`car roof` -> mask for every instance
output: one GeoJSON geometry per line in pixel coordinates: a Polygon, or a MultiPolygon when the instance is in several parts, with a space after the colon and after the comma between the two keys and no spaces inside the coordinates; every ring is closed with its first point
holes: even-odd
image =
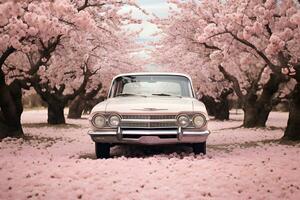
{"type": "Polygon", "coordinates": [[[191,77],[185,74],[181,73],[165,72],[138,72],[136,73],[130,73],[120,74],[114,77],[113,79],[115,79],[119,77],[126,76],[137,76],[142,75],[140,76],[145,75],[169,75],[178,76],[182,76],[186,77],[191,80],[191,77]]]}

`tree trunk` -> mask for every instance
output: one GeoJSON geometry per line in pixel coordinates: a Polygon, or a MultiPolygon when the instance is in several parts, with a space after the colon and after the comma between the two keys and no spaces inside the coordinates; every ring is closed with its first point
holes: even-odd
{"type": "Polygon", "coordinates": [[[225,120],[229,120],[229,103],[227,99],[221,101],[216,103],[215,112],[215,119],[224,121],[225,120]]]}
{"type": "Polygon", "coordinates": [[[7,86],[3,79],[0,82],[0,138],[9,137],[20,137],[24,136],[21,124],[21,115],[23,111],[22,100],[22,93],[21,88],[17,82],[18,81],[14,81],[10,86],[7,86]]]}
{"type": "Polygon", "coordinates": [[[300,140],[300,83],[297,83],[293,92],[290,102],[290,108],[288,122],[286,130],[285,129],[284,139],[295,140],[300,140]]]}
{"type": "Polygon", "coordinates": [[[256,105],[248,105],[243,109],[244,111],[244,120],[243,125],[245,128],[264,127],[266,126],[266,122],[271,111],[271,109],[269,109],[256,105]]]}
{"type": "Polygon", "coordinates": [[[5,81],[5,75],[2,69],[3,64],[10,55],[16,51],[13,47],[9,47],[4,51],[0,57],[0,139],[6,137],[19,137],[23,136],[23,132],[20,120],[21,119],[21,115],[23,111],[22,101],[22,93],[21,88],[17,81],[15,81],[8,87],[5,81]]]}
{"type": "Polygon", "coordinates": [[[85,107],[85,100],[83,100],[81,96],[77,96],[70,104],[69,109],[68,118],[73,119],[80,119],[82,114],[85,107]]]}
{"type": "Polygon", "coordinates": [[[222,74],[223,74],[225,78],[233,84],[233,88],[236,94],[242,103],[244,112],[244,119],[243,126],[247,128],[256,127],[264,127],[268,118],[269,114],[272,109],[272,100],[273,96],[278,90],[280,83],[287,81],[283,75],[274,73],[270,75],[270,78],[266,84],[264,85],[262,95],[258,98],[256,94],[258,91],[258,81],[254,82],[249,90],[247,95],[243,94],[238,81],[236,77],[227,72],[220,64],[219,69],[222,74]]]}
{"type": "Polygon", "coordinates": [[[47,101],[48,105],[48,120],[47,120],[49,124],[56,125],[61,124],[65,124],[65,120],[64,113],[65,103],[53,100],[49,100],[47,101]]]}
{"type": "Polygon", "coordinates": [[[207,110],[208,114],[208,115],[213,116],[215,116],[216,110],[216,103],[213,97],[207,95],[203,95],[203,97],[199,100],[203,102],[207,110]]]}
{"type": "Polygon", "coordinates": [[[272,99],[274,95],[278,90],[280,84],[284,82],[286,79],[281,75],[273,74],[272,73],[268,82],[267,82],[263,88],[263,89],[262,93],[258,99],[257,98],[256,94],[252,95],[249,94],[245,99],[246,103],[245,101],[244,112],[245,113],[244,120],[244,127],[250,128],[257,127],[265,127],[266,125],[267,120],[271,111],[272,111],[272,99]]]}
{"type": "Polygon", "coordinates": [[[257,126],[257,115],[258,115],[257,111],[257,107],[254,105],[249,104],[247,105],[243,108],[244,114],[243,127],[248,128],[252,128],[257,126]]]}
{"type": "Polygon", "coordinates": [[[219,98],[220,101],[215,103],[215,119],[222,120],[229,120],[229,116],[230,112],[229,113],[230,108],[228,98],[229,95],[233,93],[233,89],[231,88],[224,88],[219,98]]]}
{"type": "Polygon", "coordinates": [[[267,107],[262,107],[264,108],[258,109],[258,111],[257,122],[256,127],[266,127],[266,123],[268,119],[270,113],[272,109],[266,108],[267,107]]]}
{"type": "Polygon", "coordinates": [[[269,115],[272,110],[273,105],[272,104],[272,99],[274,95],[278,90],[279,89],[279,85],[285,81],[287,80],[281,75],[273,74],[271,74],[269,80],[263,88],[263,91],[260,97],[257,102],[257,107],[258,105],[257,112],[257,127],[265,127],[269,115]]]}

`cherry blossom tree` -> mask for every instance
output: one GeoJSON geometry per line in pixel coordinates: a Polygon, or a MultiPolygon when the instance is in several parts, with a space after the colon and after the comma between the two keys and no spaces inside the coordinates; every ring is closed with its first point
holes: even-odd
{"type": "MultiPolygon", "coordinates": [[[[216,1],[190,1],[186,2],[178,1],[170,1],[177,6],[179,10],[174,10],[172,15],[161,23],[164,28],[164,33],[171,37],[169,47],[172,45],[182,44],[178,51],[186,50],[190,52],[196,52],[198,55],[197,64],[194,64],[192,68],[197,69],[207,77],[219,80],[221,76],[231,83],[231,85],[243,106],[245,116],[243,125],[247,127],[264,126],[272,107],[272,99],[278,90],[280,84],[286,81],[285,77],[276,73],[271,73],[270,67],[258,56],[251,50],[233,39],[224,34],[220,34],[216,27],[220,21],[222,22],[227,15],[222,12],[231,13],[234,11],[228,11],[227,4],[216,1]]],[[[193,57],[189,62],[197,61],[193,57]]],[[[237,1],[235,5],[240,5],[237,1]]],[[[174,60],[178,57],[174,55],[174,60]]]]}
{"type": "Polygon", "coordinates": [[[0,50],[1,54],[0,61],[0,96],[1,118],[1,137],[6,136],[19,136],[23,134],[20,122],[20,117],[23,109],[21,103],[21,87],[24,87],[23,82],[18,79],[13,80],[8,86],[6,82],[7,72],[4,68],[7,60],[11,55],[17,52],[23,52],[27,53],[38,49],[36,41],[37,38],[44,40],[51,38],[55,38],[47,50],[43,52],[46,60],[54,49],[52,47],[57,46],[57,42],[60,38],[67,30],[60,25],[58,21],[52,22],[43,17],[39,18],[39,15],[30,11],[40,2],[34,2],[26,1],[22,2],[6,1],[0,4],[1,15],[0,26],[1,31],[0,42],[0,50]],[[32,19],[36,20],[35,26],[31,25],[32,19]]]}
{"type": "MultiPolygon", "coordinates": [[[[212,10],[217,10],[216,14],[210,15],[210,21],[207,21],[206,25],[202,34],[198,37],[199,41],[217,41],[228,48],[235,46],[241,46],[264,63],[272,72],[274,78],[282,77],[281,73],[287,75],[295,86],[290,96],[290,113],[287,128],[285,132],[285,138],[292,139],[300,139],[299,130],[300,126],[299,122],[300,118],[300,89],[299,82],[300,78],[299,67],[299,44],[300,39],[299,30],[300,18],[299,1],[289,0],[284,1],[270,0],[260,0],[250,1],[246,0],[240,1],[233,0],[222,3],[218,1],[205,1],[201,2],[212,10]]],[[[222,51],[223,56],[227,55],[222,51]]],[[[272,77],[268,80],[272,81],[272,77]]]]}
{"type": "Polygon", "coordinates": [[[73,99],[85,89],[92,76],[98,74],[100,67],[97,62],[102,59],[99,54],[99,49],[117,47],[122,25],[130,23],[137,23],[138,21],[132,19],[130,13],[118,14],[124,4],[135,5],[133,1],[70,1],[66,0],[60,1],[45,1],[29,0],[27,1],[6,1],[0,4],[0,48],[1,54],[0,61],[0,78],[1,136],[18,136],[22,135],[22,130],[20,122],[20,117],[22,112],[21,95],[21,88],[27,89],[32,86],[48,105],[48,122],[52,124],[64,123],[63,108],[69,100],[73,99]]]}

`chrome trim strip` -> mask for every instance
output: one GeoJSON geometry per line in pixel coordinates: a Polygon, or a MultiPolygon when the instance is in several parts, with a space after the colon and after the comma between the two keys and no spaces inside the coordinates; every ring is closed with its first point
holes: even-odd
{"type": "MultiPolygon", "coordinates": [[[[145,135],[143,136],[152,135],[165,135],[172,134],[176,135],[180,132],[179,131],[174,129],[175,130],[123,130],[121,131],[122,135],[126,134],[135,135],[145,135]]],[[[117,131],[113,131],[107,131],[103,132],[99,131],[89,131],[88,134],[92,136],[103,136],[112,135],[117,136],[117,131]]],[[[210,134],[210,131],[206,130],[207,131],[197,131],[183,130],[182,132],[182,136],[191,135],[206,135],[210,134]]]]}
{"type": "Polygon", "coordinates": [[[177,120],[175,119],[122,119],[121,122],[137,122],[135,123],[143,122],[147,122],[145,123],[150,122],[162,122],[160,123],[169,122],[177,122],[177,120]]]}

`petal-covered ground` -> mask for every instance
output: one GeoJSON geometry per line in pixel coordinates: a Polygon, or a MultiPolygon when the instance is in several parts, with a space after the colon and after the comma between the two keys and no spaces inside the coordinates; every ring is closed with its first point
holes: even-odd
{"type": "Polygon", "coordinates": [[[287,118],[287,113],[272,113],[266,129],[248,129],[240,128],[242,116],[240,113],[233,113],[230,122],[210,121],[210,128],[212,132],[208,141],[207,156],[195,156],[188,147],[178,146],[148,147],[114,147],[112,153],[115,158],[104,160],[96,160],[94,153],[94,144],[86,133],[88,129],[87,119],[75,120],[67,120],[67,125],[51,127],[46,124],[46,111],[40,111],[26,111],[23,115],[24,130],[27,135],[27,139],[4,139],[0,144],[0,199],[132,199],[252,199],[300,199],[300,145],[295,143],[283,144],[279,141],[283,134],[283,129],[286,124],[287,118]]]}

